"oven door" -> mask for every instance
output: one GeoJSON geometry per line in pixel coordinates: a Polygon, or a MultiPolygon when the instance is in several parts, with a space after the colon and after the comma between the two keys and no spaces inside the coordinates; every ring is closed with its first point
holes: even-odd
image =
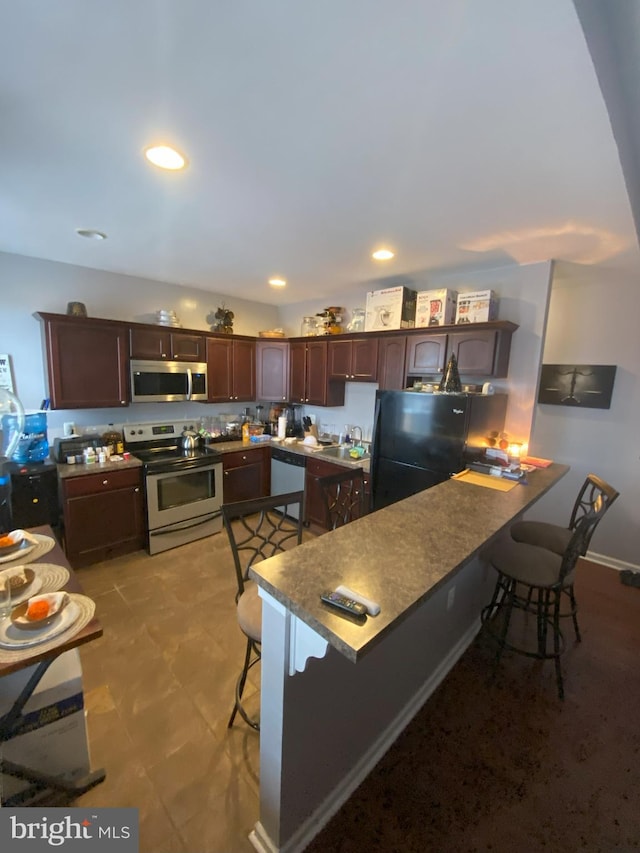
{"type": "Polygon", "coordinates": [[[177,465],[170,472],[154,473],[148,470],[146,478],[147,510],[149,533],[150,553],[154,553],[221,530],[222,476],[222,464],[218,462],[185,469],[177,465]]]}

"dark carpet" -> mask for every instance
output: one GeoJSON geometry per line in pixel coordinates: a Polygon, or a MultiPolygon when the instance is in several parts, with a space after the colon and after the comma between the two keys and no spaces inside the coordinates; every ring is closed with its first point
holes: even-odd
{"type": "Polygon", "coordinates": [[[378,765],[308,848],[306,853],[349,853],[357,851],[464,853],[475,851],[501,853],[637,851],[640,847],[640,589],[622,583],[618,571],[583,560],[578,569],[576,586],[582,642],[576,644],[572,630],[564,630],[568,645],[562,659],[565,685],[565,701],[557,699],[553,664],[505,652],[494,679],[488,678],[493,668],[494,648],[487,637],[480,635],[378,765]]]}

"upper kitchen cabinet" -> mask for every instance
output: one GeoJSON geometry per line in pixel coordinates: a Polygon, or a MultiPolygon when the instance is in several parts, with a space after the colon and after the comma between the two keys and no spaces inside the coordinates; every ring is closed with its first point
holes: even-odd
{"type": "Polygon", "coordinates": [[[290,401],[297,403],[304,403],[321,406],[344,406],[345,381],[329,381],[327,366],[327,340],[312,340],[294,341],[290,343],[290,401]]]}
{"type": "Polygon", "coordinates": [[[447,341],[447,334],[426,333],[407,337],[406,374],[420,376],[440,372],[444,370],[447,341]]]}
{"type": "Polygon", "coordinates": [[[489,322],[451,327],[438,327],[437,331],[425,330],[408,332],[407,340],[406,375],[421,376],[433,375],[442,373],[452,353],[456,355],[459,372],[462,376],[492,378],[502,378],[508,376],[508,369],[512,334],[518,328],[517,324],[506,321],[489,322]]]}
{"type": "Polygon", "coordinates": [[[37,313],[42,324],[48,393],[52,409],[109,408],[128,405],[128,338],[126,326],[115,321],[91,319],[83,317],[37,313]]]}
{"type": "Polygon", "coordinates": [[[479,329],[469,328],[464,331],[452,333],[448,337],[446,361],[452,353],[456,356],[459,373],[466,376],[477,376],[502,378],[507,376],[509,363],[512,329],[479,329]]]}
{"type": "Polygon", "coordinates": [[[288,400],[289,380],[289,343],[285,341],[266,340],[256,341],[256,399],[276,402],[288,400]]]}
{"type": "Polygon", "coordinates": [[[206,339],[208,394],[208,402],[251,401],[256,399],[255,365],[256,357],[256,340],[224,337],[217,338],[209,337],[206,339]]]}
{"type": "Polygon", "coordinates": [[[380,337],[378,345],[378,366],[377,370],[378,384],[380,390],[403,390],[406,383],[405,365],[407,341],[407,335],[391,335],[380,337]]]}
{"type": "Polygon", "coordinates": [[[204,362],[206,358],[206,348],[204,336],[172,331],[167,328],[153,328],[141,326],[130,328],[130,352],[131,358],[150,360],[158,359],[197,362],[204,362]]]}
{"type": "Polygon", "coordinates": [[[341,340],[331,338],[328,342],[328,380],[357,381],[373,382],[377,379],[378,338],[373,336],[341,340]]]}

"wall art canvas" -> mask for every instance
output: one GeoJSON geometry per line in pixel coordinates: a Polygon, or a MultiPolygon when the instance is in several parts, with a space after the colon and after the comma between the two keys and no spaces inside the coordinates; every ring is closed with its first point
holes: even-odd
{"type": "Polygon", "coordinates": [[[538,398],[538,403],[586,408],[610,409],[616,369],[616,365],[568,365],[546,364],[542,367],[538,398]]]}

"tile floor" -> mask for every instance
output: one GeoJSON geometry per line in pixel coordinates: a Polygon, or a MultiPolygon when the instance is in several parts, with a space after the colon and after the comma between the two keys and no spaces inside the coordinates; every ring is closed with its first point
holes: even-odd
{"type": "MultiPolygon", "coordinates": [[[[86,594],[94,598],[105,636],[81,649],[92,766],[106,768],[105,781],[75,801],[75,805],[126,806],[139,808],[140,853],[237,853],[253,850],[247,837],[259,816],[259,735],[237,718],[232,730],[227,728],[237,676],[242,664],[245,642],[235,620],[235,577],[227,535],[223,533],[152,557],[142,552],[77,571],[86,594]]],[[[248,711],[258,710],[259,667],[253,668],[253,681],[246,689],[248,711]]]]}

